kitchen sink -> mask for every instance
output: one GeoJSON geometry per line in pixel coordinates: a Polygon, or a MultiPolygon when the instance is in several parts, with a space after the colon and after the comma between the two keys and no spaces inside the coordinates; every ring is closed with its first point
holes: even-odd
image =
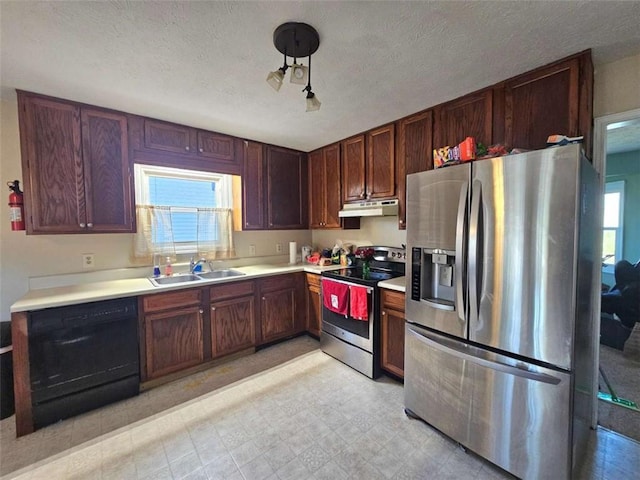
{"type": "Polygon", "coordinates": [[[204,279],[213,279],[233,277],[245,275],[244,273],[236,270],[230,269],[224,269],[220,270],[215,270],[204,273],[199,273],[198,276],[204,279]]]}
{"type": "Polygon", "coordinates": [[[152,284],[159,286],[179,284],[191,282],[197,282],[203,280],[198,275],[192,274],[178,274],[172,276],[156,278],[149,278],[152,284]]]}

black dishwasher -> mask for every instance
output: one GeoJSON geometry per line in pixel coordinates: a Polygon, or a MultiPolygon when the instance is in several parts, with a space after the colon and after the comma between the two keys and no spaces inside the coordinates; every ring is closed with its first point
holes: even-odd
{"type": "Polygon", "coordinates": [[[128,298],[96,302],[66,307],[52,308],[31,312],[29,316],[29,353],[34,427],[38,428],[139,393],[139,354],[137,308],[137,298],[128,298]]]}

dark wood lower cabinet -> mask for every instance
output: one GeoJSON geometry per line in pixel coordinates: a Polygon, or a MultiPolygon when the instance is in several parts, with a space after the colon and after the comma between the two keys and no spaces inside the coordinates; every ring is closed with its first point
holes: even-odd
{"type": "Polygon", "coordinates": [[[255,346],[255,333],[254,296],[250,295],[211,303],[211,324],[212,356],[216,358],[255,346]]]}
{"type": "Polygon", "coordinates": [[[204,360],[203,349],[202,309],[198,306],[192,306],[151,314],[145,315],[146,370],[148,379],[152,379],[196,365],[204,360]]]}
{"type": "Polygon", "coordinates": [[[382,356],[382,368],[396,376],[404,378],[404,337],[405,329],[404,306],[405,297],[404,293],[382,289],[381,292],[381,334],[382,356]]]}
{"type": "Polygon", "coordinates": [[[303,292],[304,284],[304,273],[295,273],[297,274],[280,275],[259,280],[260,310],[260,343],[266,343],[303,332],[306,324],[304,317],[305,313],[303,292]]]}
{"type": "Polygon", "coordinates": [[[306,275],[307,295],[307,331],[316,337],[320,336],[321,327],[322,307],[321,292],[320,275],[307,273],[306,275]]]}

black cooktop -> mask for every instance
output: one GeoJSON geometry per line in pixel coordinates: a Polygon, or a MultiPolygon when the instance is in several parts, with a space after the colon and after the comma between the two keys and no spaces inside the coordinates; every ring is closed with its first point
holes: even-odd
{"type": "Polygon", "coordinates": [[[401,257],[400,252],[404,253],[404,250],[388,247],[373,247],[376,251],[376,260],[371,261],[371,266],[369,274],[367,276],[363,273],[362,262],[359,258],[355,266],[323,272],[322,276],[339,280],[371,286],[376,286],[378,282],[394,278],[405,275],[405,270],[404,257],[401,257]]]}

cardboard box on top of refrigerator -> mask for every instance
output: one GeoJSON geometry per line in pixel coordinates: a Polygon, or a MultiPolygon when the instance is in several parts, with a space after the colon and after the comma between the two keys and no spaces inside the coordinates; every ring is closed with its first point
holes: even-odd
{"type": "Polygon", "coordinates": [[[452,147],[448,146],[433,150],[434,163],[434,167],[438,168],[445,165],[455,164],[473,160],[476,158],[476,143],[474,137],[467,137],[465,140],[456,146],[452,147]]]}

